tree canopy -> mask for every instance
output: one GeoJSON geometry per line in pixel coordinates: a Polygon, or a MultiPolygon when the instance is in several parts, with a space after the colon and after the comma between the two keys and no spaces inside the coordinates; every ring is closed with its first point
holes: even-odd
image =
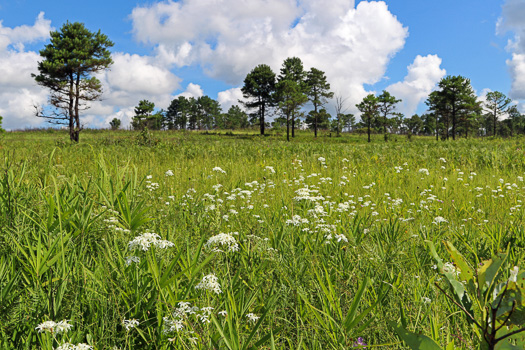
{"type": "Polygon", "coordinates": [[[483,106],[487,116],[492,122],[492,134],[494,137],[497,133],[497,122],[503,115],[507,113],[510,102],[511,104],[511,99],[507,98],[504,94],[498,91],[492,91],[487,93],[486,97],[486,101],[483,106]]]}
{"type": "Polygon", "coordinates": [[[264,64],[256,66],[244,79],[244,85],[241,90],[243,94],[243,96],[247,101],[243,102],[244,106],[250,110],[255,110],[250,114],[252,120],[257,119],[259,120],[261,135],[264,135],[265,129],[265,117],[268,108],[275,105],[274,98],[276,79],[275,74],[269,66],[264,64]]]}
{"type": "Polygon", "coordinates": [[[107,69],[113,63],[109,49],[114,44],[103,34],[99,31],[95,33],[88,30],[83,23],[73,23],[67,22],[58,30],[50,33],[51,39],[49,44],[39,52],[43,60],[38,65],[39,75],[32,74],[38,84],[50,90],[49,102],[54,110],[46,110],[37,106],[37,115],[44,118],[53,123],[62,124],[67,124],[69,128],[70,140],[79,142],[79,134],[82,129],[80,121],[80,111],[88,108],[87,102],[98,100],[102,93],[102,87],[100,82],[93,74],[107,69]]]}
{"type": "Polygon", "coordinates": [[[452,138],[455,140],[458,130],[458,124],[460,116],[470,114],[476,107],[476,103],[477,99],[469,79],[461,76],[447,76],[441,80],[438,85],[439,89],[431,93],[426,102],[430,110],[440,116],[445,125],[445,138],[449,138],[449,133],[450,123],[452,123],[452,138]]]}
{"type": "MultiPolygon", "coordinates": [[[[333,97],[334,93],[330,91],[330,85],[327,80],[326,76],[324,72],[320,70],[315,68],[311,68],[308,72],[306,77],[307,95],[309,100],[312,104],[314,108],[312,118],[313,116],[313,122],[314,136],[317,137],[317,133],[319,118],[319,109],[327,103],[329,99],[333,97]]],[[[341,128],[338,126],[338,130],[341,128]]],[[[338,117],[338,122],[340,119],[338,117]]]]}

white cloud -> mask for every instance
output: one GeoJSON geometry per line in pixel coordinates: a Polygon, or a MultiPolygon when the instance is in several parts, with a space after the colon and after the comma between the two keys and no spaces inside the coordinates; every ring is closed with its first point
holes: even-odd
{"type": "Polygon", "coordinates": [[[9,45],[15,45],[19,49],[23,48],[23,44],[31,43],[41,41],[47,39],[51,30],[51,21],[44,18],[44,12],[40,12],[35,22],[32,26],[24,25],[13,28],[5,27],[2,25],[2,21],[0,21],[0,51],[6,51],[9,45]]]}
{"type": "Polygon", "coordinates": [[[496,30],[498,34],[503,34],[509,31],[514,33],[513,39],[509,40],[507,47],[508,51],[512,52],[512,58],[506,61],[512,80],[510,93],[510,97],[516,99],[525,99],[525,2],[522,0],[506,0],[502,8],[502,14],[497,23],[496,30]]]}
{"type": "MultiPolygon", "coordinates": [[[[103,100],[90,104],[91,108],[85,113],[84,122],[91,126],[105,126],[115,117],[123,119],[123,125],[127,125],[133,114],[133,109],[142,98],[154,102],[158,108],[167,108],[180,89],[181,80],[174,69],[189,66],[200,68],[210,77],[235,86],[241,85],[246,74],[258,64],[267,63],[277,74],[285,58],[295,56],[302,58],[306,69],[315,67],[324,71],[335,92],[347,98],[348,112],[356,112],[355,106],[367,93],[364,84],[373,84],[383,79],[390,60],[404,45],[409,32],[389,10],[384,1],[362,1],[356,6],[353,0],[332,0],[329,7],[323,0],[248,0],[241,4],[236,0],[209,1],[205,0],[169,0],[136,7],[130,16],[135,38],[140,42],[152,47],[152,54],[143,56],[129,53],[113,53],[114,64],[111,69],[98,75],[104,87],[103,100]]],[[[29,105],[45,103],[47,92],[34,83],[29,73],[35,72],[39,55],[34,52],[24,52],[24,44],[46,40],[52,24],[41,13],[33,25],[10,28],[0,26],[0,91],[20,93],[19,102],[29,105]]],[[[392,87],[420,94],[424,92],[440,68],[427,55],[419,66],[415,61],[404,82],[392,87]]],[[[0,98],[5,126],[18,127],[28,125],[34,126],[43,121],[26,114],[26,107],[9,109],[9,101],[17,99],[5,92],[0,98]]],[[[233,88],[219,93],[217,97],[225,111],[243,97],[240,88],[233,88]]],[[[197,97],[204,95],[203,87],[190,82],[180,96],[197,97]]]]}
{"type": "Polygon", "coordinates": [[[507,64],[512,78],[510,97],[517,99],[525,99],[525,54],[514,53],[511,60],[507,60],[507,64]]]}
{"type": "Polygon", "coordinates": [[[200,97],[204,95],[204,92],[200,85],[189,83],[186,89],[183,93],[178,94],[176,97],[181,96],[188,98],[192,97],[196,98],[200,97]]]}
{"type": "Polygon", "coordinates": [[[324,71],[334,90],[350,97],[349,105],[355,106],[366,94],[363,84],[372,84],[382,79],[390,60],[404,45],[408,32],[390,11],[384,2],[360,2],[356,8],[353,1],[343,0],[333,0],[328,7],[323,0],[255,0],[244,2],[242,6],[235,0],[224,0],[216,3],[202,0],[176,2],[170,1],[135,8],[132,13],[133,31],[137,41],[155,46],[159,57],[176,65],[200,65],[210,77],[238,86],[250,70],[260,63],[269,64],[277,73],[285,57],[299,56],[303,61],[306,68],[315,67],[324,71]]]}
{"type": "Polygon", "coordinates": [[[89,126],[93,128],[110,128],[110,123],[115,117],[121,121],[121,129],[127,129],[131,124],[132,119],[135,114],[134,107],[126,107],[120,109],[114,113],[110,113],[102,115],[92,114],[87,115],[82,118],[82,122],[89,126]]]}
{"type": "Polygon", "coordinates": [[[31,76],[32,73],[37,73],[37,66],[40,56],[34,51],[24,51],[24,45],[45,40],[49,37],[49,33],[52,29],[50,21],[44,18],[44,13],[40,13],[32,26],[24,25],[12,28],[4,27],[0,21],[0,113],[3,117],[3,127],[8,130],[13,129],[38,126],[43,120],[35,116],[34,105],[39,105],[46,102],[48,94],[39,87],[31,76]]]}
{"type": "Polygon", "coordinates": [[[442,61],[437,55],[432,55],[422,56],[418,55],[412,64],[407,67],[408,73],[403,82],[400,82],[390,85],[386,90],[396,97],[403,100],[399,105],[398,111],[403,112],[407,118],[415,113],[419,104],[425,100],[435,87],[438,82],[445,76],[446,71],[440,68],[442,61]]]}
{"type": "Polygon", "coordinates": [[[135,93],[147,95],[155,95],[168,93],[179,88],[179,81],[181,80],[166,68],[155,64],[150,57],[136,55],[136,54],[131,55],[126,53],[116,53],[112,55],[114,63],[106,73],[106,78],[109,85],[113,91],[125,91],[129,93],[135,93]]]}
{"type": "Polygon", "coordinates": [[[224,112],[228,111],[228,109],[234,105],[237,105],[242,108],[244,107],[239,103],[239,100],[243,100],[243,94],[241,90],[241,88],[233,88],[228,90],[224,91],[218,93],[218,97],[217,99],[218,101],[221,105],[224,112]]]}
{"type": "Polygon", "coordinates": [[[143,56],[125,53],[112,53],[114,63],[110,68],[97,76],[102,83],[103,87],[102,100],[91,103],[89,109],[82,117],[82,122],[89,127],[100,127],[107,128],[112,118],[120,118],[124,128],[128,126],[134,113],[134,108],[142,100],[148,100],[154,103],[156,108],[160,109],[168,107],[171,101],[173,92],[180,88],[180,78],[174,75],[162,61],[157,61],[153,56],[143,56]]]}

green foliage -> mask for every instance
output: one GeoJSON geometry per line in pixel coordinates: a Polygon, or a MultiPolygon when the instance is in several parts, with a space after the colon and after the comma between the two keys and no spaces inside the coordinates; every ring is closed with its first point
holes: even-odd
{"type": "MultiPolygon", "coordinates": [[[[313,67],[307,72],[305,81],[306,85],[307,95],[314,108],[311,116],[313,119],[313,123],[308,123],[313,125],[314,135],[317,136],[318,123],[321,123],[319,112],[320,113],[319,109],[327,103],[329,99],[333,97],[334,93],[330,91],[330,85],[328,82],[324,72],[313,67]]],[[[336,130],[340,130],[343,126],[338,125],[336,130]]],[[[340,123],[339,118],[338,121],[340,123]]]]}
{"type": "Polygon", "coordinates": [[[140,146],[156,146],[160,143],[160,139],[156,138],[154,134],[150,132],[147,126],[146,126],[141,130],[140,134],[136,135],[135,140],[136,140],[136,144],[140,146]]]}
{"type": "MultiPolygon", "coordinates": [[[[288,144],[279,136],[257,137],[257,130],[215,133],[146,130],[158,143],[140,145],[135,131],[85,130],[82,144],[54,146],[58,132],[5,132],[0,170],[0,349],[55,349],[63,342],[92,344],[94,350],[119,349],[353,349],[366,348],[406,349],[412,341],[428,349],[435,343],[444,349],[478,349],[483,333],[460,308],[469,307],[477,321],[482,310],[470,291],[478,292],[489,309],[501,300],[496,319],[508,318],[509,330],[522,322],[522,307],[518,302],[512,312],[512,298],[522,296],[521,270],[503,293],[513,267],[522,263],[525,253],[524,217],[520,204],[525,194],[522,181],[525,170],[520,139],[458,140],[453,144],[434,141],[434,137],[399,137],[397,142],[383,143],[383,134],[372,135],[372,142],[354,134],[314,139],[311,131],[299,131],[288,144]],[[460,270],[457,282],[473,280],[474,284],[451,282],[441,273],[424,240],[451,242],[446,245],[435,245],[436,255],[460,270]],[[67,320],[74,327],[65,334],[39,333],[35,328],[43,322],[67,320]],[[147,232],[158,234],[166,247],[152,245],[148,250],[134,249],[130,243],[147,232]],[[231,252],[226,244],[208,244],[211,238],[229,232],[239,248],[231,252]],[[221,293],[202,288],[203,277],[215,274],[221,293]],[[136,327],[126,329],[123,320],[138,320],[136,327]],[[169,328],[181,321],[179,331],[169,328]]],[[[520,347],[521,332],[497,343],[503,348],[520,347]]]]}
{"type": "Polygon", "coordinates": [[[368,142],[371,142],[371,132],[372,124],[378,119],[379,115],[379,110],[380,106],[378,98],[374,94],[369,94],[364,98],[362,102],[356,105],[356,106],[362,114],[361,113],[361,118],[362,122],[366,125],[368,137],[368,142]]]}
{"type": "Polygon", "coordinates": [[[90,31],[81,23],[73,23],[67,22],[58,30],[50,33],[51,39],[49,44],[39,52],[43,59],[38,65],[39,74],[33,76],[38,84],[50,90],[49,104],[57,110],[47,115],[42,109],[37,113],[52,123],[63,124],[69,124],[70,141],[79,142],[79,132],[82,128],[80,121],[80,111],[86,108],[86,102],[98,100],[102,93],[102,87],[100,81],[93,75],[106,69],[113,63],[109,49],[114,45],[107,37],[99,31],[95,33],[90,31]]]}
{"type": "Polygon", "coordinates": [[[383,89],[383,91],[377,98],[379,106],[378,108],[380,123],[383,127],[384,134],[387,134],[387,128],[389,125],[389,121],[388,116],[395,116],[399,114],[395,112],[396,105],[402,101],[401,99],[397,99],[393,96],[387,91],[383,89]]]}
{"type": "MultiPolygon", "coordinates": [[[[309,112],[305,119],[305,123],[307,124],[309,129],[313,130],[315,132],[316,128],[322,130],[329,130],[331,127],[331,115],[324,108],[319,110],[317,113],[313,110],[309,112]]],[[[337,120],[334,120],[334,128],[332,129],[336,130],[337,126],[337,120]]]]}
{"type": "Polygon", "coordinates": [[[117,118],[115,118],[110,122],[110,126],[112,130],[117,130],[119,129],[121,124],[121,120],[117,118]]]}
{"type": "Polygon", "coordinates": [[[222,117],[222,127],[226,129],[230,129],[235,130],[233,129],[247,128],[249,125],[248,119],[248,115],[237,105],[232,105],[229,109],[222,117]]]}
{"type": "Polygon", "coordinates": [[[242,89],[243,97],[248,101],[243,103],[248,110],[254,110],[250,115],[250,122],[254,124],[258,122],[260,126],[260,131],[261,135],[264,135],[265,125],[265,118],[269,108],[275,105],[274,96],[276,85],[276,78],[275,74],[269,66],[264,64],[261,64],[256,67],[245,77],[242,89]]]}
{"type": "Polygon", "coordinates": [[[497,131],[497,123],[499,119],[503,115],[507,113],[510,104],[512,100],[508,98],[502,93],[498,91],[489,91],[486,96],[486,100],[483,107],[488,119],[492,122],[492,135],[496,137],[497,131]]]}
{"type": "Polygon", "coordinates": [[[164,113],[160,112],[153,114],[155,108],[155,104],[147,100],[141,100],[138,105],[135,109],[135,115],[132,119],[131,125],[134,130],[140,130],[144,131],[146,129],[156,130],[160,130],[162,128],[163,114],[164,113]]]}
{"type": "Polygon", "coordinates": [[[447,140],[450,132],[454,141],[460,130],[460,123],[463,119],[462,125],[465,130],[465,134],[467,135],[472,126],[472,118],[480,113],[480,107],[469,79],[461,76],[447,76],[440,81],[439,85],[439,90],[433,91],[429,96],[426,102],[430,111],[439,116],[440,122],[444,124],[443,134],[447,140]]]}
{"type": "Polygon", "coordinates": [[[292,57],[284,60],[280,73],[277,79],[276,89],[274,97],[278,105],[283,117],[286,121],[287,129],[287,139],[289,142],[290,136],[290,125],[292,130],[292,137],[295,137],[295,125],[303,115],[300,111],[301,107],[308,101],[307,93],[309,88],[306,81],[306,74],[301,59],[297,57],[292,57]]]}
{"type": "MultiPolygon", "coordinates": [[[[490,350],[497,349],[515,349],[522,348],[525,343],[525,330],[523,326],[525,322],[525,271],[519,272],[519,267],[515,267],[510,270],[510,278],[505,272],[504,267],[508,267],[509,249],[504,253],[497,253],[491,259],[483,261],[473,266],[467,262],[463,255],[449,242],[444,242],[445,247],[452,262],[443,263],[431,241],[427,241],[432,256],[436,262],[438,270],[446,279],[451,295],[446,292],[436,282],[436,287],[442,292],[455,304],[466,317],[468,322],[472,324],[478,337],[477,348],[490,350]]],[[[397,333],[412,349],[440,349],[430,338],[407,332],[402,328],[394,326],[397,333]]]]}

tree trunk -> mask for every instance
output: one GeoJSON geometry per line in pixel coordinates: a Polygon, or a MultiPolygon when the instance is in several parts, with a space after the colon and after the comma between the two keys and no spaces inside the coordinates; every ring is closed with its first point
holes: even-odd
{"type": "Polygon", "coordinates": [[[262,105],[260,111],[260,134],[263,135],[264,135],[265,131],[264,114],[264,105],[262,105]]]}
{"type": "MultiPolygon", "coordinates": [[[[317,106],[316,102],[315,104],[314,102],[314,133],[315,137],[317,137],[318,123],[317,106]]],[[[317,96],[316,97],[317,99],[317,96]]]]}
{"type": "Polygon", "coordinates": [[[371,119],[369,116],[367,124],[368,126],[368,141],[370,144],[371,140],[371,119]]]}
{"type": "Polygon", "coordinates": [[[455,140],[456,132],[456,114],[455,105],[453,106],[452,117],[452,136],[453,140],[455,140]]]}
{"type": "Polygon", "coordinates": [[[69,128],[70,140],[76,142],[75,132],[74,121],[74,95],[73,91],[74,83],[73,75],[71,74],[70,73],[69,100],[68,110],[69,128]]]}
{"type": "Polygon", "coordinates": [[[497,118],[496,110],[494,111],[493,126],[493,135],[495,138],[496,134],[496,130],[497,118]]]}
{"type": "Polygon", "coordinates": [[[292,138],[296,137],[295,136],[295,116],[293,112],[292,114],[291,120],[292,124],[292,138]]]}
{"type": "Polygon", "coordinates": [[[74,108],[75,128],[75,142],[79,143],[79,134],[81,130],[81,128],[79,116],[79,101],[80,93],[79,89],[80,81],[80,74],[77,74],[75,85],[75,104],[74,108]]]}
{"type": "Polygon", "coordinates": [[[290,141],[290,119],[288,115],[287,116],[287,141],[290,141]]]}
{"type": "Polygon", "coordinates": [[[384,121],[384,136],[385,134],[384,139],[386,143],[388,141],[387,132],[387,117],[385,114],[384,118],[383,123],[384,121]]]}

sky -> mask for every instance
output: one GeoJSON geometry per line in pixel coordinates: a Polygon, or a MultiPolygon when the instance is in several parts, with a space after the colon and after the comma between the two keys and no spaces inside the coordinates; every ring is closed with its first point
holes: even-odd
{"type": "MultiPolygon", "coordinates": [[[[165,1],[95,0],[79,2],[60,0],[0,0],[0,114],[3,118],[3,128],[10,130],[48,126],[44,119],[35,117],[34,107],[47,104],[48,92],[34,82],[31,74],[36,73],[40,50],[49,42],[49,31],[58,30],[66,21],[83,23],[91,31],[102,31],[116,44],[111,49],[114,62],[110,69],[97,76],[103,85],[102,101],[93,102],[81,118],[86,127],[107,128],[113,118],[121,118],[123,126],[129,125],[135,106],[143,99],[153,101],[157,108],[167,108],[172,99],[180,95],[197,97],[207,95],[219,101],[225,111],[242,97],[241,88],[245,76],[258,64],[269,64],[277,74],[285,58],[298,56],[308,71],[312,66],[325,72],[333,92],[346,100],[346,112],[359,114],[355,106],[368,94],[386,90],[402,100],[397,109],[407,116],[425,112],[425,100],[445,75],[460,75],[469,78],[480,99],[489,91],[499,91],[511,97],[525,113],[525,0],[387,0],[383,1],[323,0],[199,0],[165,1]]],[[[327,106],[329,112],[334,112],[332,103],[327,106]]]]}

